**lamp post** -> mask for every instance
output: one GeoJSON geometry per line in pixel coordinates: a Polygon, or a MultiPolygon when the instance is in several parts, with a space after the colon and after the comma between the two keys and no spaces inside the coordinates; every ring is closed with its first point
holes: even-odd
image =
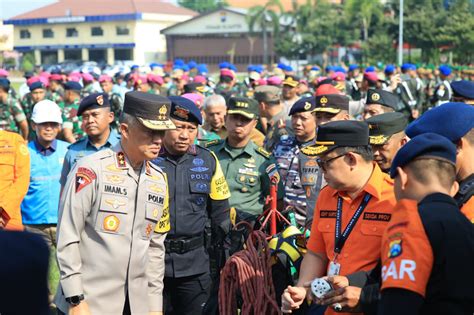
{"type": "Polygon", "coordinates": [[[403,61],[403,12],[404,0],[400,0],[399,17],[399,30],[398,49],[398,64],[401,65],[402,65],[403,61]]]}

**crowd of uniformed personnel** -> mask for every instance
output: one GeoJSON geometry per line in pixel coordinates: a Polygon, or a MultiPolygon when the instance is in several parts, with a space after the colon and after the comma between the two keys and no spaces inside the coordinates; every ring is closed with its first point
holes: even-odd
{"type": "MultiPolygon", "coordinates": [[[[8,71],[0,71],[0,230],[25,230],[45,240],[56,257],[60,277],[58,289],[43,286],[46,298],[30,305],[17,305],[18,297],[10,291],[9,303],[0,301],[0,315],[19,311],[47,314],[48,302],[62,314],[218,314],[219,272],[229,255],[241,249],[246,232],[236,233],[236,224],[245,221],[255,228],[264,227],[264,216],[271,207],[270,199],[277,199],[277,208],[298,231],[272,235],[278,242],[269,243],[274,262],[283,268],[274,280],[278,303],[283,313],[312,314],[353,313],[378,314],[472,314],[474,310],[473,274],[474,248],[474,70],[442,65],[435,69],[419,68],[412,64],[382,68],[351,66],[304,66],[299,75],[290,65],[249,66],[246,74],[239,73],[233,64],[222,61],[217,78],[211,75],[205,65],[175,59],[171,70],[156,62],[145,68],[134,65],[129,73],[107,74],[47,72],[25,74],[26,82],[15,92],[8,78],[8,71]],[[309,289],[312,280],[324,276],[334,290],[318,300],[309,289]]],[[[3,231],[0,236],[12,237],[3,231]]]]}

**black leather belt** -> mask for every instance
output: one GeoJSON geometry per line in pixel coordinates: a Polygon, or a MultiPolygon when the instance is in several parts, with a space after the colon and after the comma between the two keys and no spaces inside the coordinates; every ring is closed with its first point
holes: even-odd
{"type": "Polygon", "coordinates": [[[201,236],[191,237],[193,238],[179,239],[166,239],[164,243],[165,243],[165,248],[167,253],[177,253],[182,254],[187,252],[204,246],[204,238],[201,234],[201,236]]]}

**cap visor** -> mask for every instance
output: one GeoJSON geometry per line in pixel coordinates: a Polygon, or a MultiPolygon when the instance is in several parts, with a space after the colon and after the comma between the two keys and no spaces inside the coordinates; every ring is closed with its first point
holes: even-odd
{"type": "Polygon", "coordinates": [[[390,136],[381,134],[383,135],[371,136],[369,136],[369,143],[372,145],[382,145],[386,143],[389,140],[390,136]]]}
{"type": "Polygon", "coordinates": [[[334,114],[338,114],[341,110],[341,109],[326,107],[325,107],[314,108],[314,112],[322,112],[334,114]]]}
{"type": "Polygon", "coordinates": [[[253,119],[257,117],[255,116],[257,115],[253,114],[240,110],[228,110],[227,113],[230,114],[237,114],[241,115],[250,119],[253,119]]]}
{"type": "Polygon", "coordinates": [[[298,86],[299,83],[297,81],[296,83],[292,82],[287,82],[283,81],[283,85],[287,85],[293,87],[293,88],[298,86]]]}
{"type": "Polygon", "coordinates": [[[147,128],[154,130],[169,130],[176,129],[176,127],[172,121],[170,120],[161,121],[144,119],[139,117],[136,118],[147,128]]]}

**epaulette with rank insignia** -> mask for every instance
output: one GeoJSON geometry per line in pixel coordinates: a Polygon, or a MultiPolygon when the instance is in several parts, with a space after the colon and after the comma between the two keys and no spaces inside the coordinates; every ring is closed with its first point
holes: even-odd
{"type": "Polygon", "coordinates": [[[263,148],[261,147],[259,147],[255,150],[263,156],[268,159],[269,157],[270,159],[271,153],[267,151],[263,148]]]}
{"type": "Polygon", "coordinates": [[[221,140],[215,139],[217,140],[212,140],[204,144],[205,148],[209,148],[208,147],[216,145],[221,143],[225,140],[221,140]]]}
{"type": "Polygon", "coordinates": [[[321,153],[328,149],[326,148],[328,147],[320,146],[314,146],[310,145],[303,148],[301,150],[302,153],[308,156],[316,156],[321,153]]]}

